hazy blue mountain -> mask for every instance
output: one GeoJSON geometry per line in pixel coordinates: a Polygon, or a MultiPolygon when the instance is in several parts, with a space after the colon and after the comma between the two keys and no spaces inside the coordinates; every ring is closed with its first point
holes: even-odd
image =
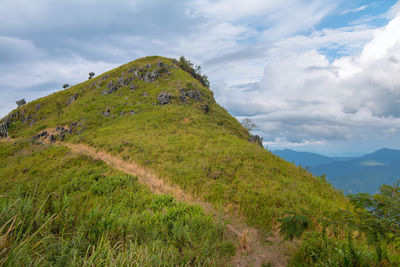
{"type": "Polygon", "coordinates": [[[309,166],[309,170],[315,175],[320,176],[324,174],[335,187],[342,190],[346,193],[356,193],[361,192],[376,193],[382,184],[392,184],[400,178],[400,150],[397,150],[384,148],[369,154],[355,158],[339,158],[323,156],[315,153],[299,152],[291,150],[287,150],[272,151],[277,155],[289,161],[301,166],[305,167],[309,166]]]}
{"type": "Polygon", "coordinates": [[[337,161],[346,161],[354,159],[355,158],[349,157],[330,157],[322,155],[316,153],[304,152],[300,152],[288,149],[285,149],[281,150],[276,150],[271,152],[287,161],[292,162],[299,166],[308,167],[316,166],[319,165],[326,164],[337,161]]]}
{"type": "Polygon", "coordinates": [[[391,184],[400,178],[400,150],[386,149],[382,149],[349,161],[339,162],[333,162],[316,166],[312,166],[309,170],[314,174],[319,176],[320,175],[325,174],[330,182],[335,186],[343,190],[347,193],[356,193],[360,192],[375,193],[382,184],[391,184]]]}

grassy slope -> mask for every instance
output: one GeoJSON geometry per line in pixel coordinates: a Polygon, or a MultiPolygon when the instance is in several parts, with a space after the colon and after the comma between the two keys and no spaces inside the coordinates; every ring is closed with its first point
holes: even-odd
{"type": "Polygon", "coordinates": [[[168,196],[156,196],[143,186],[137,183],[136,178],[111,169],[102,162],[85,157],[72,154],[65,147],[31,145],[27,143],[0,143],[0,172],[1,176],[0,197],[0,266],[29,266],[33,265],[44,266],[82,266],[111,266],[128,264],[142,266],[168,265],[175,266],[189,262],[195,265],[217,265],[233,252],[233,246],[225,241],[222,226],[215,224],[210,216],[205,215],[201,207],[178,203],[168,196]],[[9,234],[5,234],[9,228],[13,230],[9,234]]]}
{"type": "Polygon", "coordinates": [[[102,76],[32,102],[21,108],[25,110],[25,114],[33,114],[37,121],[33,126],[19,121],[11,124],[10,132],[13,137],[29,138],[42,129],[59,125],[66,125],[79,120],[86,129],[79,135],[67,136],[67,142],[82,142],[135,161],[154,170],[191,193],[215,204],[215,206],[240,212],[249,221],[263,229],[270,230],[281,216],[288,210],[296,211],[302,208],[310,209],[316,214],[341,208],[347,208],[349,204],[343,195],[335,190],[326,182],[314,177],[302,169],[282,160],[260,147],[247,141],[248,133],[228,112],[215,103],[211,91],[204,87],[187,73],[180,69],[171,69],[171,75],[164,75],[151,84],[138,80],[134,82],[139,88],[133,92],[127,86],[109,95],[101,95],[101,91],[105,90],[108,80],[116,80],[132,66],[142,66],[150,62],[153,66],[160,60],[169,64],[173,64],[171,60],[159,57],[147,57],[124,65],[107,73],[109,79],[103,82],[101,88],[95,88],[102,76]],[[188,87],[188,83],[202,92],[204,102],[200,103],[193,100],[188,104],[182,104],[179,99],[179,87],[188,87]],[[157,104],[157,96],[162,90],[176,95],[171,104],[163,106],[157,104]],[[78,100],[65,107],[66,98],[75,93],[79,93],[78,100]],[[118,116],[121,111],[129,112],[134,109],[137,114],[118,116]],[[210,110],[207,114],[200,108],[205,103],[209,104],[210,110]],[[109,108],[113,117],[103,117],[102,112],[109,108]],[[37,103],[42,103],[39,112],[34,112],[37,103]],[[58,108],[62,106],[62,113],[58,115],[58,108]]]}

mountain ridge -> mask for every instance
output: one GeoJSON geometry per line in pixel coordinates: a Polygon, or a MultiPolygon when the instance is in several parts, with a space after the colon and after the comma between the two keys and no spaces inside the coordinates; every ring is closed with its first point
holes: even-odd
{"type": "MultiPolygon", "coordinates": [[[[215,210],[230,214],[235,214],[252,227],[256,228],[261,238],[267,240],[269,235],[276,233],[280,218],[290,211],[300,211],[304,208],[311,210],[316,215],[335,211],[339,208],[352,209],[351,205],[343,195],[323,180],[313,176],[304,170],[273,155],[257,144],[251,142],[251,134],[234,118],[224,109],[215,102],[212,91],[203,84],[196,75],[182,67],[190,63],[154,56],[136,60],[77,85],[31,102],[13,111],[1,121],[8,124],[8,136],[18,142],[47,153],[57,142],[76,145],[82,144],[129,162],[135,162],[139,166],[150,170],[170,184],[178,186],[195,198],[211,204],[215,210]]],[[[237,247],[246,247],[248,237],[244,233],[237,247]]],[[[39,188],[46,188],[46,181],[38,179],[39,188]]],[[[26,184],[21,180],[20,184],[34,189],[33,181],[26,184]]]]}
{"type": "MultiPolygon", "coordinates": [[[[382,148],[370,153],[354,158],[349,159],[343,158],[339,161],[334,158],[322,158],[327,162],[320,164],[310,165],[308,169],[309,171],[318,176],[325,175],[332,184],[337,188],[343,190],[347,193],[356,193],[361,192],[376,193],[382,184],[393,184],[398,178],[398,174],[400,171],[399,165],[400,161],[400,150],[386,148],[382,148]]],[[[308,166],[307,163],[310,158],[301,158],[305,155],[304,152],[297,152],[292,150],[289,155],[278,151],[278,155],[288,160],[294,160],[297,165],[308,166]],[[297,159],[304,159],[302,161],[297,159]]]]}

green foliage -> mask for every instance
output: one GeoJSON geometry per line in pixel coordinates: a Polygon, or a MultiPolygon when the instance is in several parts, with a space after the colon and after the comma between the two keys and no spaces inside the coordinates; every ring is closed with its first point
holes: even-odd
{"type": "Polygon", "coordinates": [[[306,216],[299,214],[293,214],[280,220],[282,224],[281,223],[280,233],[287,238],[287,239],[292,240],[295,238],[300,238],[304,231],[308,230],[308,229],[310,225],[310,219],[306,216]]]}
{"type": "MultiPolygon", "coordinates": [[[[319,224],[324,227],[322,233],[316,233],[312,231],[305,237],[302,245],[296,255],[295,260],[307,264],[313,263],[317,265],[330,263],[340,262],[339,266],[368,266],[386,263],[400,264],[400,260],[398,256],[400,252],[400,190],[400,181],[392,186],[384,185],[380,188],[380,193],[373,195],[362,193],[355,195],[350,195],[349,198],[356,208],[353,212],[343,210],[320,217],[315,218],[319,224]],[[358,245],[362,246],[365,236],[368,246],[361,248],[354,248],[353,234],[356,233],[359,239],[358,245]],[[325,234],[328,228],[336,237],[329,240],[325,234]],[[340,234],[347,233],[347,244],[337,236],[340,234]],[[338,251],[334,254],[332,250],[338,251]]],[[[280,232],[290,239],[295,237],[299,238],[305,232],[310,229],[309,225],[302,222],[309,222],[312,216],[310,212],[303,211],[303,214],[292,214],[282,219],[281,230],[280,232]]]]}
{"type": "Polygon", "coordinates": [[[320,233],[314,232],[308,232],[303,239],[300,247],[293,258],[291,259],[290,266],[332,266],[338,267],[339,266],[347,267],[354,266],[374,266],[375,258],[369,249],[361,242],[357,242],[356,246],[351,242],[330,237],[323,237],[320,233]]]}
{"type": "Polygon", "coordinates": [[[179,60],[180,61],[175,61],[176,64],[185,71],[191,74],[193,77],[194,78],[200,81],[202,85],[208,88],[210,87],[210,84],[207,76],[202,74],[200,66],[195,66],[188,60],[184,58],[186,57],[181,56],[179,60]]]}
{"type": "Polygon", "coordinates": [[[127,266],[147,266],[218,265],[225,262],[225,258],[232,254],[234,249],[232,244],[225,241],[222,225],[216,224],[210,216],[205,214],[201,207],[176,202],[172,197],[163,195],[153,195],[149,190],[138,183],[136,177],[132,177],[110,169],[104,163],[72,154],[66,148],[51,146],[37,146],[26,143],[8,144],[0,143],[0,172],[2,176],[0,183],[0,266],[127,266]]]}
{"type": "Polygon", "coordinates": [[[357,230],[365,233],[369,242],[374,245],[376,252],[379,261],[388,260],[386,253],[384,248],[391,244],[392,244],[399,250],[400,248],[400,180],[392,186],[386,185],[382,185],[380,188],[380,193],[373,195],[362,193],[348,196],[358,209],[358,214],[359,220],[356,226],[357,230]]]}

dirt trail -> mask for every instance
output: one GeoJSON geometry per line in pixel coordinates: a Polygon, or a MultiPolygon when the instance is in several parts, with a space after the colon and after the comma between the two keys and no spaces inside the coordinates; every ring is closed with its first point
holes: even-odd
{"type": "Polygon", "coordinates": [[[272,237],[267,240],[261,238],[255,228],[249,226],[240,218],[231,214],[221,214],[215,211],[211,203],[201,201],[194,199],[177,186],[169,184],[159,178],[155,173],[132,162],[125,161],[120,158],[83,144],[61,143],[72,150],[73,152],[83,154],[103,161],[107,164],[121,171],[138,177],[138,182],[148,185],[155,194],[168,194],[173,196],[179,201],[200,205],[204,208],[206,212],[213,214],[216,218],[225,222],[230,222],[226,226],[228,236],[237,247],[236,255],[227,263],[232,266],[259,266],[270,263],[273,266],[286,266],[288,258],[288,250],[287,246],[279,236],[272,237]]]}

